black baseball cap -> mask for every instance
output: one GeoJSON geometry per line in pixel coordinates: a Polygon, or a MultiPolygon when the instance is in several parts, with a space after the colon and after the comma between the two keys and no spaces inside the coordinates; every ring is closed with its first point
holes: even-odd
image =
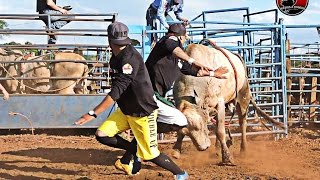
{"type": "Polygon", "coordinates": [[[173,24],[172,24],[169,26],[168,33],[173,33],[177,36],[185,36],[186,34],[186,30],[185,26],[181,23],[175,23],[173,24]]]}
{"type": "Polygon", "coordinates": [[[109,42],[118,45],[127,45],[131,43],[131,39],[128,36],[129,31],[128,27],[124,24],[120,22],[114,22],[109,25],[108,28],[107,33],[108,31],[108,36],[109,42]]]}

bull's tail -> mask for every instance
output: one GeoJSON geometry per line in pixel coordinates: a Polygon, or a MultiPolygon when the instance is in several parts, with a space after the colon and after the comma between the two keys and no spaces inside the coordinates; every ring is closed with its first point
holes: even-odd
{"type": "Polygon", "coordinates": [[[254,108],[257,112],[260,115],[266,120],[271,122],[278,127],[283,128],[281,129],[285,129],[284,124],[275,120],[272,118],[258,107],[254,101],[255,100],[251,99],[251,102],[254,108]]]}

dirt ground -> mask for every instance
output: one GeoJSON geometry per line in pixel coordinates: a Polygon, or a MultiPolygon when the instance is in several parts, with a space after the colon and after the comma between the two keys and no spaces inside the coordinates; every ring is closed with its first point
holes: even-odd
{"type": "MultiPolygon", "coordinates": [[[[144,163],[140,174],[136,176],[130,177],[115,169],[113,165],[117,158],[123,154],[123,151],[105,147],[97,142],[93,136],[56,136],[41,134],[43,135],[12,135],[0,136],[0,179],[98,179],[116,180],[125,179],[148,179],[152,180],[157,179],[173,179],[173,176],[168,172],[150,163],[144,163]]],[[[273,138],[264,136],[250,137],[248,142],[249,146],[248,152],[246,157],[240,156],[239,147],[239,140],[237,139],[231,149],[233,155],[237,166],[219,166],[220,159],[216,155],[214,146],[203,152],[198,152],[190,142],[185,143],[181,158],[175,161],[182,167],[188,171],[191,179],[303,179],[320,179],[320,129],[308,129],[295,128],[290,131],[289,137],[278,141],[272,141],[273,138]]],[[[170,153],[171,144],[160,144],[160,149],[167,153],[170,153]]]]}

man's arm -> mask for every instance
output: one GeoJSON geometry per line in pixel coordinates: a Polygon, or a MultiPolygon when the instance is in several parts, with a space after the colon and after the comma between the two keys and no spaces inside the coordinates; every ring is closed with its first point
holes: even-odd
{"type": "Polygon", "coordinates": [[[183,21],[185,24],[186,26],[188,23],[188,19],[182,17],[183,8],[183,4],[179,4],[178,6],[177,4],[177,9],[174,13],[176,17],[179,21],[183,21]]]}
{"type": "MultiPolygon", "coordinates": [[[[105,111],[106,110],[113,104],[114,104],[114,101],[111,96],[107,95],[102,101],[102,102],[93,109],[96,115],[98,115],[105,111]]],[[[75,124],[78,125],[82,125],[94,119],[94,117],[87,114],[84,115],[77,120],[76,120],[75,124]]]]}
{"type": "MultiPolygon", "coordinates": [[[[112,84],[112,88],[108,95],[104,98],[102,102],[97,106],[94,109],[95,114],[98,115],[105,111],[107,109],[114,103],[118,100],[124,91],[125,91],[135,78],[138,72],[139,67],[139,63],[136,62],[134,63],[131,62],[130,59],[124,59],[122,63],[123,64],[122,69],[123,72],[120,72],[113,76],[112,84]]],[[[81,117],[74,123],[77,125],[82,125],[94,119],[94,117],[87,114],[86,114],[81,117]]]]}
{"type": "Polygon", "coordinates": [[[166,20],[165,15],[166,8],[167,2],[166,0],[161,0],[159,6],[157,10],[157,18],[164,27],[168,29],[169,27],[169,26],[166,20]]]}
{"type": "MultiPolygon", "coordinates": [[[[213,71],[212,70],[211,68],[204,66],[201,64],[197,62],[192,58],[187,55],[180,47],[176,47],[173,51],[173,54],[180,59],[185,61],[196,66],[196,76],[210,76],[223,79],[227,77],[224,76],[224,74],[228,72],[228,69],[225,67],[220,67],[217,69],[213,71]]],[[[182,71],[182,73],[195,76],[195,71],[191,66],[189,67],[185,65],[184,64],[182,71]]]]}
{"type": "MultiPolygon", "coordinates": [[[[128,75],[120,74],[116,76],[112,82],[112,88],[108,95],[107,95],[99,105],[94,108],[94,111],[96,115],[99,115],[100,114],[110,107],[114,102],[120,98],[121,94],[125,91],[132,81],[131,79],[133,79],[128,75]]],[[[87,114],[86,114],[81,117],[74,123],[77,125],[82,125],[94,119],[94,117],[87,114]]]]}
{"type": "Polygon", "coordinates": [[[179,47],[177,47],[173,50],[173,54],[180,59],[189,63],[190,64],[194,65],[197,69],[203,69],[207,71],[212,70],[211,68],[205,66],[200,63],[197,62],[192,58],[185,53],[184,50],[179,47]]]}
{"type": "Polygon", "coordinates": [[[61,12],[62,14],[66,14],[70,13],[66,10],[56,5],[53,0],[45,0],[47,1],[47,5],[53,9],[54,10],[61,12]]]}
{"type": "Polygon", "coordinates": [[[3,97],[4,100],[8,100],[9,98],[9,94],[4,87],[0,84],[0,89],[2,92],[4,96],[3,97]]]}

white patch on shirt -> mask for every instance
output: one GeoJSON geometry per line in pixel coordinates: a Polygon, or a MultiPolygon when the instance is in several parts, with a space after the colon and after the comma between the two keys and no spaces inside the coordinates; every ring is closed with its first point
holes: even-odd
{"type": "Polygon", "coordinates": [[[180,70],[181,69],[183,65],[180,59],[178,62],[178,66],[180,70]]]}
{"type": "Polygon", "coordinates": [[[123,64],[122,70],[124,74],[132,74],[133,70],[133,67],[128,63],[124,65],[123,64]]]}
{"type": "Polygon", "coordinates": [[[178,41],[178,38],[175,36],[170,36],[169,39],[176,41],[178,41]]]}

